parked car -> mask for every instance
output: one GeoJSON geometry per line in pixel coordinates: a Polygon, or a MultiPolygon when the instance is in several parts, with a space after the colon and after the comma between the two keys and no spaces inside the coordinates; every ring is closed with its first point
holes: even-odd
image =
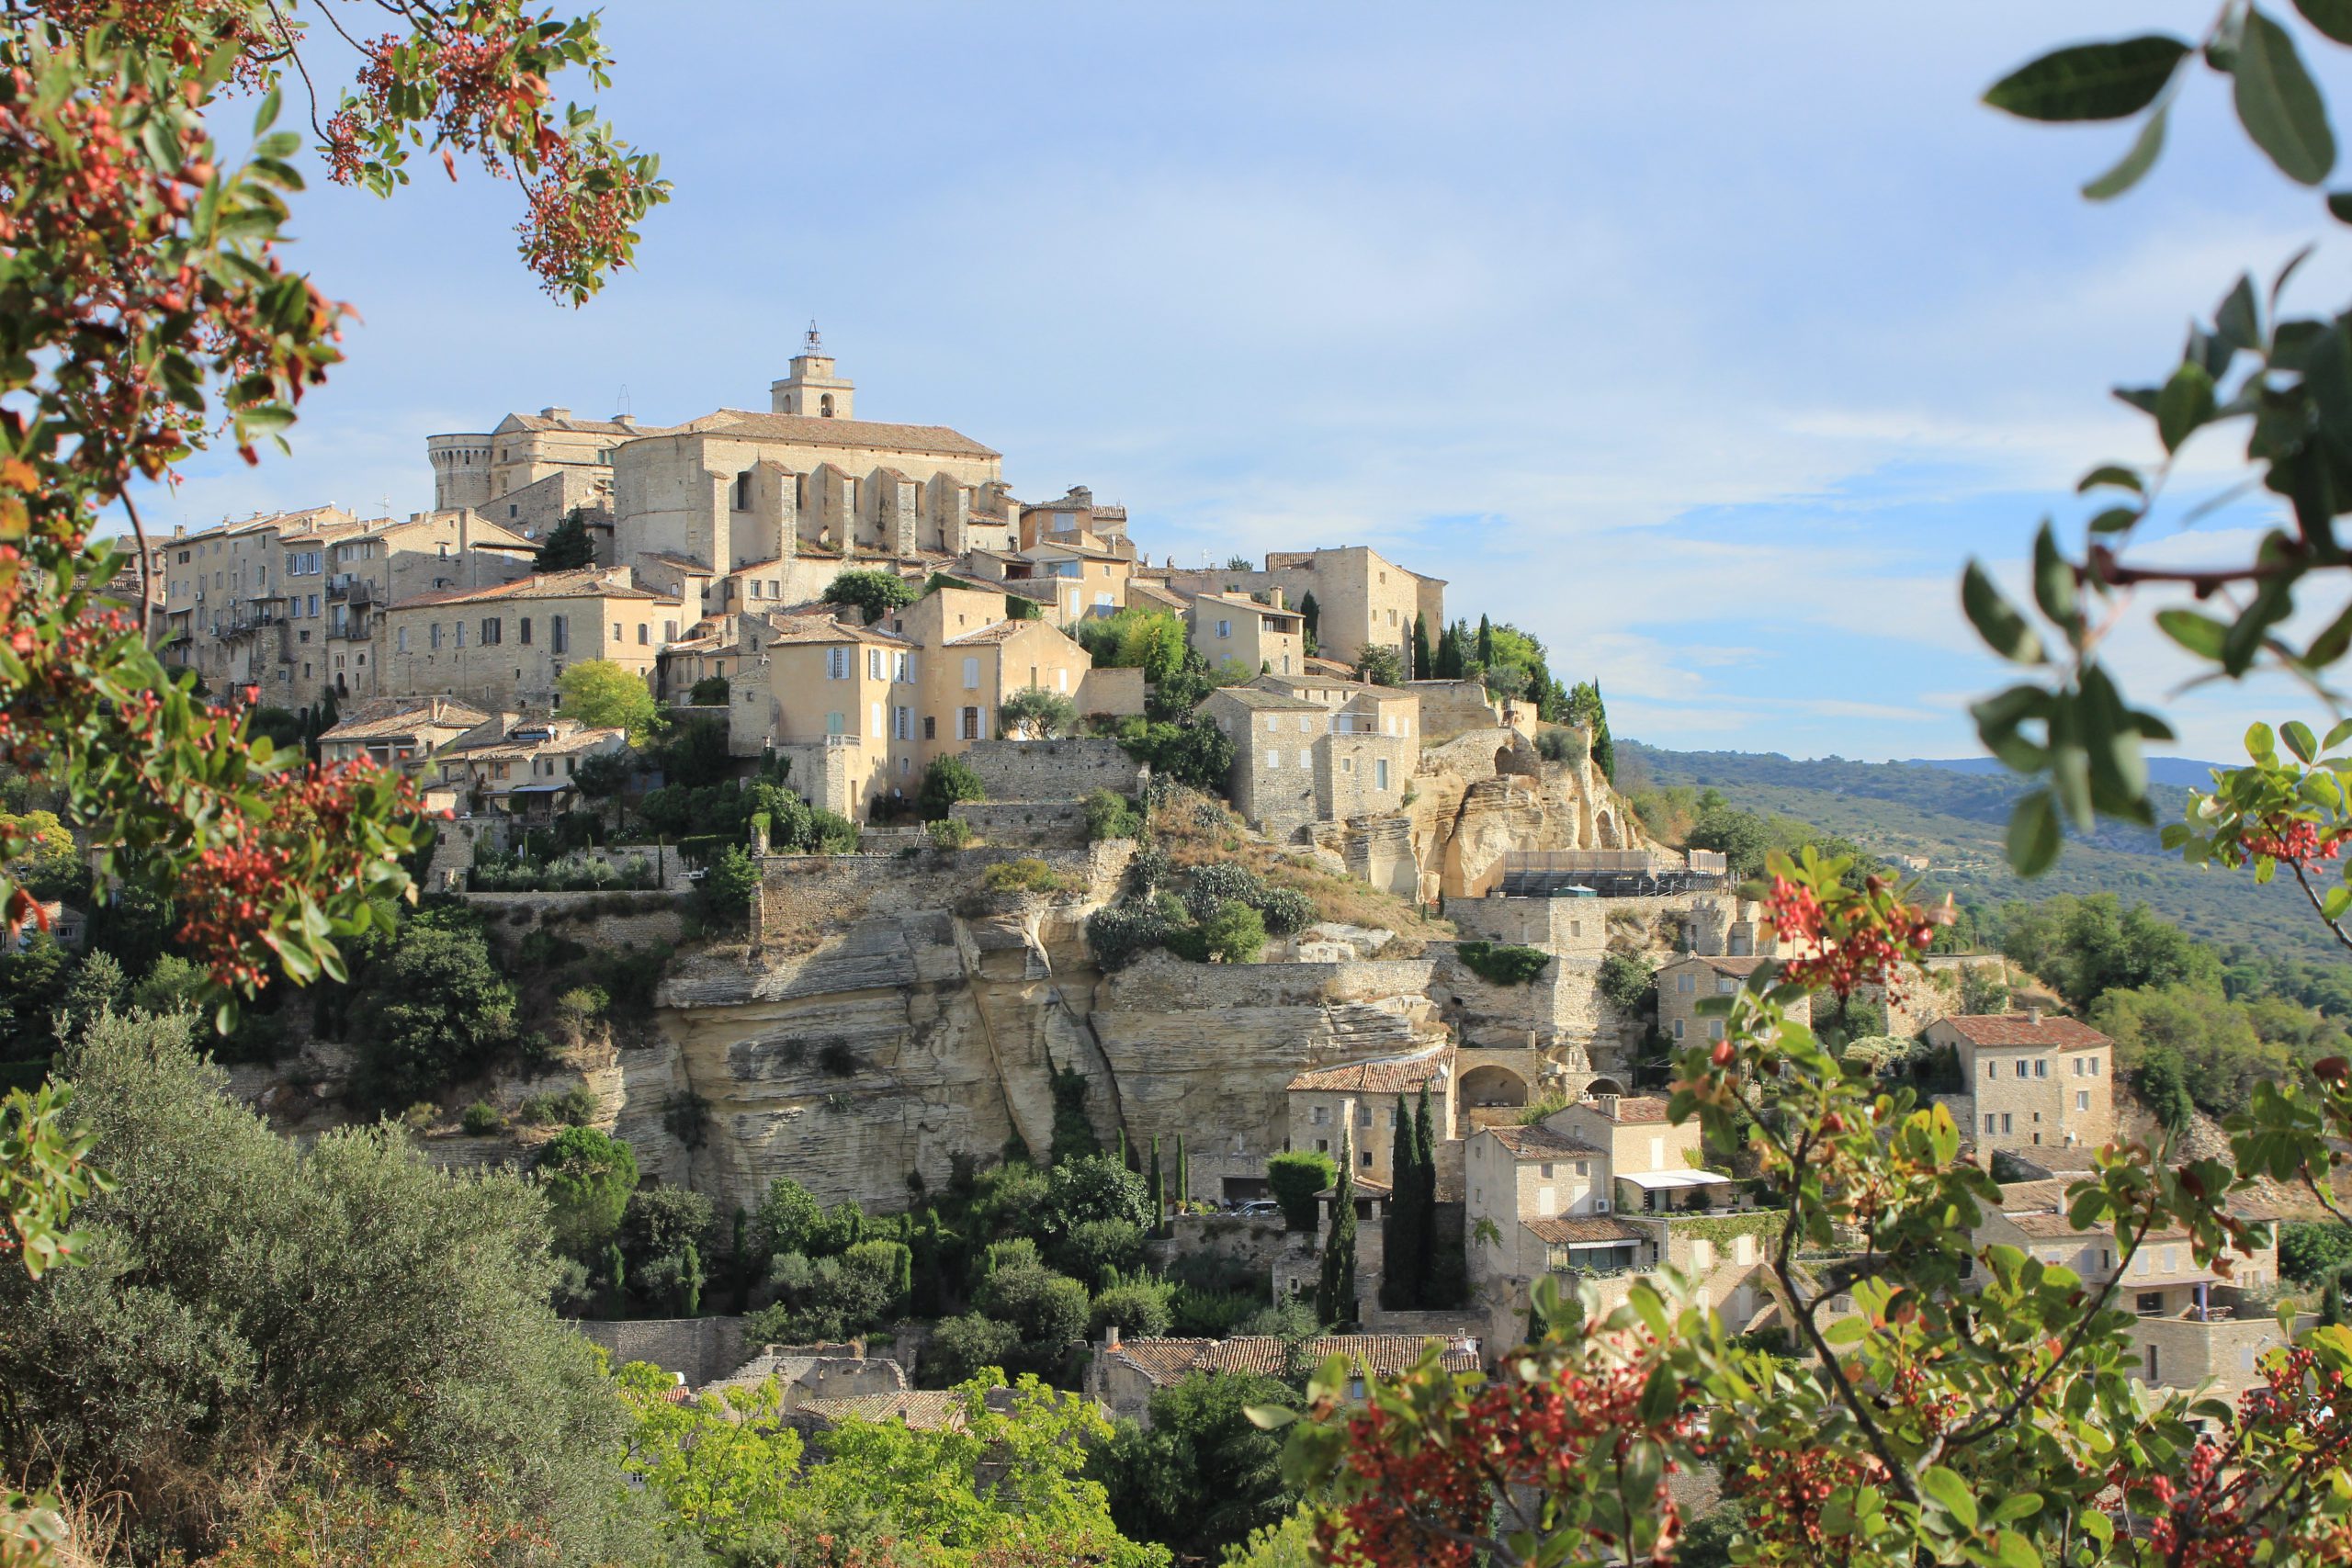
{"type": "Polygon", "coordinates": [[[1240,1215],[1250,1218],[1266,1218],[1278,1217],[1283,1213],[1280,1204],[1271,1200],[1249,1201],[1240,1204],[1238,1211],[1240,1215]]]}

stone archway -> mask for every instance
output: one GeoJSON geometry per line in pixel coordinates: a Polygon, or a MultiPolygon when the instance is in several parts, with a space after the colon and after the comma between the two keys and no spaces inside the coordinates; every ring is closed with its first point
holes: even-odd
{"type": "Polygon", "coordinates": [[[1605,808],[1594,814],[1594,848],[1611,851],[1621,847],[1613,814],[1605,808]]]}
{"type": "Polygon", "coordinates": [[[1586,1088],[1585,1093],[1589,1096],[1612,1095],[1623,1096],[1627,1092],[1615,1079],[1606,1077],[1596,1077],[1586,1088]]]}
{"type": "Polygon", "coordinates": [[[1482,1064],[1464,1073],[1457,1089],[1457,1100],[1465,1108],[1522,1106],[1528,1103],[1530,1089],[1526,1079],[1513,1069],[1492,1064],[1482,1064]]]}
{"type": "Polygon", "coordinates": [[[1507,743],[1498,747],[1495,755],[1493,771],[1498,776],[1516,771],[1514,767],[1515,755],[1513,747],[1507,743]]]}

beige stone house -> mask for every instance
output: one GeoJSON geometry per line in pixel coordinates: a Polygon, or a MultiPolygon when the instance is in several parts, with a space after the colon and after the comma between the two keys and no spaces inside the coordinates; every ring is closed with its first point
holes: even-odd
{"type": "Polygon", "coordinates": [[[2111,1094],[2112,1041],[2073,1018],[2033,1010],[1996,1015],[1952,1015],[1931,1021],[1922,1037],[1930,1043],[1954,1049],[1964,1090],[1947,1099],[1964,1134],[1983,1155],[1998,1150],[2028,1154],[2035,1148],[2096,1148],[2112,1139],[2115,1131],[2111,1094]]]}
{"type": "MultiPolygon", "coordinates": [[[[1738,954],[1693,953],[1660,966],[1656,973],[1658,1024],[1671,1049],[1679,1049],[1697,1040],[1718,1041],[1724,1037],[1726,1019],[1722,1015],[1702,1016],[1698,1006],[1710,998],[1730,998],[1758,967],[1775,962],[1770,956],[1753,953],[1738,954]]],[[[1812,1007],[1810,996],[1796,1002],[1792,1014],[1800,1021],[1810,1022],[1812,1007]]]]}
{"type": "Polygon", "coordinates": [[[1169,586],[1189,595],[1217,593],[1248,595],[1279,589],[1288,605],[1300,606],[1310,592],[1316,600],[1317,642],[1321,654],[1351,665],[1360,660],[1363,648],[1376,645],[1392,649],[1409,660],[1416,616],[1424,616],[1433,642],[1442,629],[1444,581],[1407,570],[1363,546],[1307,551],[1269,553],[1262,571],[1227,569],[1171,570],[1165,575],[1169,586]]]}
{"type": "Polygon", "coordinates": [[[1608,1301],[1620,1301],[1634,1279],[1669,1265],[1694,1278],[1702,1303],[1720,1309],[1734,1330],[1743,1328],[1774,1302],[1764,1270],[1766,1236],[1779,1215],[1754,1210],[1746,1186],[1701,1166],[1701,1134],[1696,1121],[1673,1125],[1661,1098],[1600,1095],[1570,1105],[1533,1125],[1487,1125],[1470,1135],[1464,1156],[1467,1272],[1498,1335],[1515,1336],[1532,1303],[1535,1282],[1546,1275],[1595,1283],[1608,1301]]]}
{"type": "MultiPolygon", "coordinates": [[[[2285,1343],[2265,1289],[2279,1281],[2275,1244],[2230,1253],[2231,1276],[2198,1264],[2185,1229],[2153,1231],[2123,1263],[2116,1305],[2136,1314],[2132,1329],[2138,1378],[2152,1386],[2189,1390],[2211,1381],[2225,1397],[2259,1383],[2261,1359],[2285,1343]]],[[[2115,1272],[2119,1259],[2112,1230],[2077,1231],[2066,1219],[2066,1181],[2040,1180],[2005,1185],[1997,1211],[1986,1213],[1971,1235],[1973,1248],[2005,1244],[2048,1263],[2070,1268],[2093,1287],[2115,1272]]],[[[2276,1216],[2246,1208],[2239,1217],[2263,1221],[2276,1216]]]]}
{"type": "Polygon", "coordinates": [[[445,692],[481,705],[551,712],[558,704],[557,683],[564,669],[585,660],[609,660],[653,685],[659,651],[675,634],[682,610],[678,601],[630,584],[624,574],[593,568],[575,571],[537,574],[493,587],[424,593],[391,605],[384,614],[379,657],[385,666],[384,687],[396,693],[445,692]]]}
{"type": "MultiPolygon", "coordinates": [[[[1433,1138],[1441,1145],[1456,1143],[1453,1047],[1442,1043],[1409,1055],[1359,1062],[1301,1073],[1287,1084],[1288,1148],[1336,1155],[1344,1133],[1355,1160],[1355,1178],[1389,1189],[1394,1186],[1393,1150],[1397,1100],[1401,1096],[1410,1115],[1425,1085],[1430,1093],[1433,1138]]],[[[1458,1165],[1458,1147],[1451,1163],[1442,1148],[1437,1151],[1442,1190],[1447,1164],[1458,1165]]]]}
{"type": "Polygon", "coordinates": [[[1127,536],[1127,514],[1125,506],[1095,503],[1091,489],[1074,486],[1058,501],[1021,506],[1016,547],[1025,548],[1045,543],[1086,536],[1112,551],[1132,559],[1136,549],[1127,536]]]}
{"type": "Polygon", "coordinates": [[[502,718],[448,696],[371,698],[350,710],[319,737],[321,761],[331,765],[365,761],[413,773],[423,770],[437,754],[470,738],[497,733],[502,718]]]}
{"type": "Polygon", "coordinates": [[[1277,590],[1265,604],[1241,593],[1203,593],[1193,600],[1187,612],[1189,642],[1214,671],[1234,664],[1247,671],[1282,676],[1305,674],[1304,619],[1296,611],[1282,606],[1277,590]]]}
{"type": "Polygon", "coordinates": [[[571,718],[520,720],[509,716],[490,733],[469,736],[436,754],[440,782],[471,808],[514,812],[530,792],[548,793],[571,784],[582,763],[595,756],[625,750],[628,736],[623,728],[591,727],[571,718]]]}

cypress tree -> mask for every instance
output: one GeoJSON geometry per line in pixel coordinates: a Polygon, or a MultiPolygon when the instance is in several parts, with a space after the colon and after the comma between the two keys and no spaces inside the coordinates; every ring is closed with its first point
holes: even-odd
{"type": "Polygon", "coordinates": [[[1492,669],[1494,660],[1493,643],[1491,626],[1488,617],[1482,614],[1477,633],[1476,649],[1478,663],[1485,669],[1492,669]]]}
{"type": "Polygon", "coordinates": [[[1133,1164],[1124,1126],[1122,1124],[1117,1133],[1117,1158],[1123,1168],[1133,1169],[1133,1164]]]}
{"type": "Polygon", "coordinates": [[[625,1315],[626,1269],[623,1255],[617,1243],[608,1246],[605,1255],[610,1316],[617,1318],[625,1315]]]}
{"type": "Polygon", "coordinates": [[[1414,626],[1412,679],[1424,680],[1431,678],[1433,661],[1425,614],[1417,613],[1414,626]]]}
{"type": "Polygon", "coordinates": [[[1151,1232],[1158,1235],[1164,1227],[1166,1219],[1164,1189],[1159,1134],[1155,1134],[1152,1140],[1151,1160],[1148,1177],[1148,1200],[1151,1213],[1151,1232]]]}
{"type": "Polygon", "coordinates": [[[1180,1132],[1176,1136],[1176,1183],[1173,1196],[1180,1207],[1189,1202],[1190,1187],[1189,1180],[1189,1167],[1183,1134],[1180,1132]]]}
{"type": "Polygon", "coordinates": [[[734,1210],[732,1236],[733,1312],[739,1315],[748,1311],[753,1268],[748,1240],[748,1216],[744,1207],[739,1203],[734,1210]]]}
{"type": "Polygon", "coordinates": [[[698,1317],[700,1313],[703,1273],[698,1246],[691,1239],[686,1242],[683,1257],[683,1315],[689,1318],[698,1317]]]}
{"type": "Polygon", "coordinates": [[[1417,1139],[1413,1119],[1401,1093],[1397,1094],[1393,1113],[1391,1201],[1384,1229],[1385,1260],[1381,1292],[1382,1306],[1396,1312],[1419,1308],[1426,1247],[1417,1167],[1417,1139]]]}
{"type": "Polygon", "coordinates": [[[1319,605],[1311,589],[1300,600],[1296,607],[1303,620],[1306,651],[1311,654],[1315,652],[1319,639],[1319,605]]]}
{"type": "Polygon", "coordinates": [[[1354,1159],[1348,1133],[1343,1129],[1332,1204],[1332,1220],[1323,1253],[1316,1300],[1318,1321],[1327,1326],[1353,1321],[1355,1314],[1355,1262],[1357,1222],[1353,1205],[1351,1172],[1354,1159]]]}
{"type": "Polygon", "coordinates": [[[1416,1201],[1419,1219],[1418,1236],[1420,1252],[1416,1261],[1422,1307],[1453,1306],[1454,1303],[1439,1301],[1433,1282],[1438,1279],[1435,1199],[1436,1179],[1433,1128],[1429,1087],[1425,1080],[1419,1095],[1414,1131],[1414,1168],[1417,1185],[1416,1201]]]}

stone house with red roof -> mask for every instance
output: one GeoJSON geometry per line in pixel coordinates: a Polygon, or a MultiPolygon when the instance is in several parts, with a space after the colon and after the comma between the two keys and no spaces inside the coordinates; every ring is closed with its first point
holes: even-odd
{"type": "Polygon", "coordinates": [[[1946,1016],[1928,1025],[1923,1039],[1954,1050],[1963,1088],[1959,1094],[1943,1096],[1966,1138],[1985,1156],[1997,1150],[2030,1156],[2035,1148],[2098,1148],[2115,1135],[2112,1097],[2113,1043],[2108,1036],[2072,1018],[2037,1009],[2001,1014],[1946,1016]]]}
{"type": "MultiPolygon", "coordinates": [[[[1727,1019],[1720,1014],[1704,1015],[1699,1010],[1701,1003],[1713,998],[1731,998],[1759,966],[1776,962],[1770,954],[1748,953],[1730,954],[1692,953],[1660,966],[1656,973],[1658,1026],[1670,1050],[1679,1050],[1696,1041],[1723,1039],[1727,1019]]],[[[1811,1021],[1811,998],[1796,1002],[1792,1014],[1801,1021],[1811,1021]]]]}
{"type": "Polygon", "coordinates": [[[1300,1073],[1286,1085],[1289,1149],[1326,1153],[1337,1158],[1344,1133],[1354,1160],[1353,1179],[1360,1185],[1369,1182],[1385,1193],[1394,1184],[1393,1152],[1397,1102],[1402,1098],[1408,1115],[1413,1114],[1424,1085],[1430,1092],[1440,1201],[1453,1201],[1460,1197],[1462,1145],[1456,1134],[1454,1047],[1443,1042],[1408,1055],[1357,1062],[1300,1073]]]}
{"type": "Polygon", "coordinates": [[[680,601],[632,584],[627,573],[594,567],[573,571],[536,574],[491,587],[424,593],[394,604],[384,613],[379,656],[388,690],[407,693],[445,692],[486,707],[551,711],[559,705],[558,682],[564,670],[582,660],[606,660],[644,679],[651,692],[660,651],[683,616],[680,601]]]}

